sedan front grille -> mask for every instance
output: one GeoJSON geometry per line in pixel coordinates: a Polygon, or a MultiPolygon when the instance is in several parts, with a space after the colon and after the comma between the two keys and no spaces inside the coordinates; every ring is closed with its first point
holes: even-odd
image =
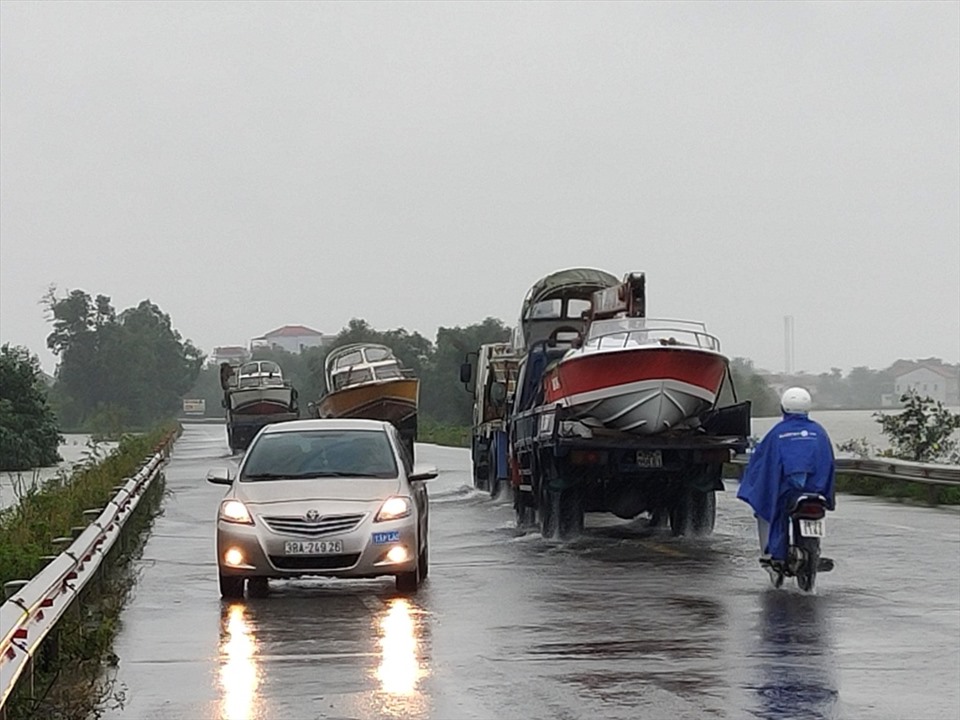
{"type": "Polygon", "coordinates": [[[317,556],[269,556],[270,561],[278,570],[298,571],[316,571],[346,569],[355,565],[360,557],[360,553],[317,556]]]}
{"type": "Polygon", "coordinates": [[[364,513],[359,514],[351,514],[322,516],[315,519],[308,519],[303,516],[265,516],[261,518],[270,530],[277,533],[314,538],[331,534],[350,532],[357,527],[365,517],[364,513]]]}

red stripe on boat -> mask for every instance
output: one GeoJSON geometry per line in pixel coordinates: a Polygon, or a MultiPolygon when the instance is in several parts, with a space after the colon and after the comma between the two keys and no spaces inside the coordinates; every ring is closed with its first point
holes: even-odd
{"type": "Polygon", "coordinates": [[[726,358],[720,355],[692,350],[679,350],[664,348],[638,348],[634,350],[624,350],[577,355],[564,360],[545,377],[545,397],[549,404],[564,398],[589,392],[643,381],[674,380],[700,387],[714,394],[718,393],[726,368],[726,358]],[[555,387],[554,378],[558,381],[560,387],[555,387]]]}

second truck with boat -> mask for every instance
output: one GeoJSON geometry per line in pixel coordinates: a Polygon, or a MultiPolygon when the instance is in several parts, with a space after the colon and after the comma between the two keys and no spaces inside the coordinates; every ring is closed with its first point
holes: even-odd
{"type": "Polygon", "coordinates": [[[271,423],[299,419],[298,391],[283,377],[282,370],[276,362],[265,360],[254,360],[235,366],[225,362],[220,365],[220,380],[223,397],[222,403],[225,411],[228,442],[231,452],[235,453],[245,450],[262,427],[271,423]]]}
{"type": "Polygon", "coordinates": [[[332,349],[325,361],[326,394],[310,407],[315,416],[321,418],[358,418],[384,420],[392,423],[398,430],[409,457],[413,460],[418,421],[419,381],[400,361],[389,347],[373,343],[355,343],[332,349]]]}
{"type": "Polygon", "coordinates": [[[571,536],[583,528],[584,512],[608,512],[629,520],[648,512],[654,522],[668,521],[674,533],[710,533],[715,521],[715,491],[722,489],[722,465],[747,448],[750,424],[750,402],[737,402],[729,365],[717,339],[699,321],[647,318],[645,275],[633,272],[622,279],[592,268],[574,268],[547,275],[532,286],[524,300],[511,345],[511,354],[517,358],[516,390],[509,399],[506,424],[508,436],[507,464],[519,525],[538,524],[544,536],[571,536]],[[722,405],[721,396],[729,396],[734,401],[722,405]]]}

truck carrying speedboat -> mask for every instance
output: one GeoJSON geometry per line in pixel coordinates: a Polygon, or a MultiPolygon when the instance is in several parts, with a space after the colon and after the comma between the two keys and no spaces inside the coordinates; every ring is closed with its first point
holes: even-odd
{"type": "Polygon", "coordinates": [[[325,362],[325,376],[327,392],[312,408],[318,418],[362,418],[388,421],[396,426],[412,459],[416,437],[419,394],[419,381],[400,361],[389,347],[372,343],[355,343],[331,350],[325,362]]]}
{"type": "Polygon", "coordinates": [[[533,285],[524,300],[512,345],[521,358],[508,420],[510,476],[518,525],[539,524],[542,535],[567,537],[582,530],[585,512],[608,512],[630,521],[646,511],[654,524],[667,519],[674,534],[712,532],[716,514],[715,491],[724,489],[721,479],[724,462],[747,447],[750,423],[750,402],[738,402],[727,359],[720,351],[719,341],[700,322],[646,318],[645,276],[641,273],[628,274],[622,281],[600,270],[576,268],[548,275],[533,285]],[[733,404],[720,403],[729,393],[733,404]]]}
{"type": "Polygon", "coordinates": [[[640,434],[653,434],[700,422],[698,416],[713,407],[728,369],[728,360],[720,351],[720,342],[698,321],[645,318],[645,279],[643,273],[626,276],[621,284],[594,292],[583,328],[567,339],[572,348],[546,370],[544,377],[544,399],[547,404],[571,409],[571,416],[589,425],[640,434]]]}
{"type": "Polygon", "coordinates": [[[262,426],[267,424],[299,418],[298,393],[284,377],[279,365],[273,361],[259,360],[243,363],[236,368],[228,363],[222,363],[220,375],[222,388],[224,392],[223,405],[226,411],[228,442],[232,452],[244,451],[262,426]]]}

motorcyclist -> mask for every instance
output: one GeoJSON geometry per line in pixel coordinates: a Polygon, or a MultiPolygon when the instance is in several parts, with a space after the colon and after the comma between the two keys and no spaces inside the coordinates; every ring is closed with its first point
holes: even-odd
{"type": "Polygon", "coordinates": [[[820,424],[808,418],[812,398],[806,388],[792,387],[783,392],[781,399],[782,420],[773,427],[755,449],[741,479],[737,497],[750,505],[756,517],[762,557],[760,562],[767,566],[772,576],[780,570],[788,559],[789,504],[802,493],[817,493],[825,497],[828,510],[835,510],[833,446],[826,431],[820,424]]]}

